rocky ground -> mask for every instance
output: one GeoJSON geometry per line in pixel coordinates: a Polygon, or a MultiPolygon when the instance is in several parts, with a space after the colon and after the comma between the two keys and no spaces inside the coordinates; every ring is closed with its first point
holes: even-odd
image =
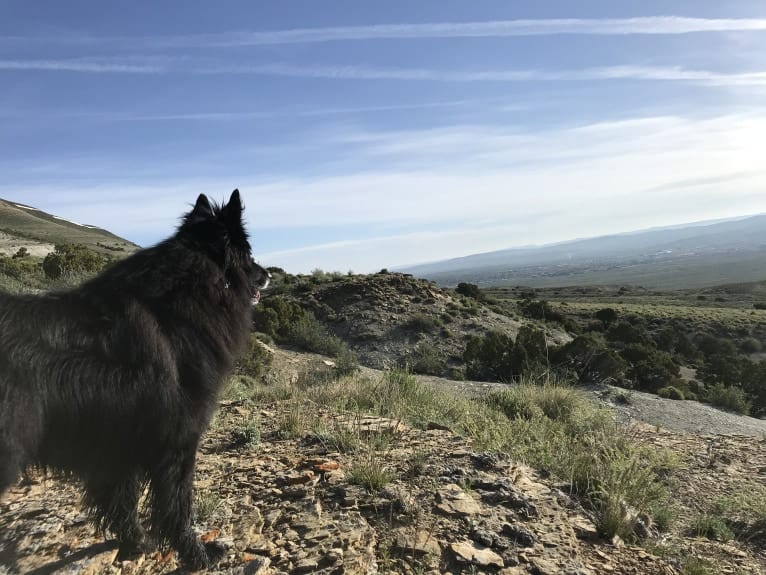
{"type": "MultiPolygon", "coordinates": [[[[725,435],[662,429],[640,397],[634,407],[648,423],[633,423],[634,438],[650,445],[671,449],[678,456],[676,526],[662,535],[651,521],[645,521],[647,539],[639,546],[599,538],[590,515],[559,481],[496,454],[477,452],[470,441],[443,429],[417,430],[396,421],[340,414],[294,400],[261,402],[224,401],[200,449],[196,480],[199,535],[224,541],[230,552],[215,572],[235,574],[365,573],[488,573],[528,575],[673,574],[690,573],[691,557],[710,562],[717,569],[706,573],[756,574],[766,572],[766,538],[751,530],[749,536],[722,543],[690,534],[687,523],[716,497],[724,497],[766,481],[766,444],[762,436],[727,435],[723,419],[715,431],[725,435]],[[382,487],[369,490],[357,483],[360,466],[371,473],[385,473],[390,480],[382,487]],[[351,453],[317,429],[332,430],[337,438],[346,431],[364,446],[351,453]]],[[[179,572],[173,554],[154,553],[133,562],[115,563],[116,547],[96,534],[81,510],[75,483],[34,474],[5,494],[0,504],[0,574],[99,574],[150,575],[179,572]]],[[[315,357],[283,352],[279,368],[296,371],[322,359],[315,357]]],[[[675,409],[679,419],[698,416],[683,411],[693,403],[662,400],[675,409]]]]}

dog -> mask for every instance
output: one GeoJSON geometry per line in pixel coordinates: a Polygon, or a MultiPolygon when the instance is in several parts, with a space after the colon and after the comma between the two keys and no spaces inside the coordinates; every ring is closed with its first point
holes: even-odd
{"type": "Polygon", "coordinates": [[[226,204],[216,205],[200,194],[192,210],[184,216],[175,234],[157,245],[136,252],[75,289],[35,296],[0,293],[0,496],[29,465],[77,476],[83,482],[85,507],[101,532],[112,532],[119,542],[118,560],[133,559],[159,545],[174,548],[183,567],[193,570],[207,569],[221,559],[227,550],[217,542],[202,543],[193,531],[193,480],[197,447],[216,406],[218,394],[251,330],[251,309],[257,294],[268,285],[270,274],[254,261],[242,218],[244,209],[237,189],[226,204]],[[138,513],[139,498],[148,485],[149,531],[142,528],[138,513]]]}

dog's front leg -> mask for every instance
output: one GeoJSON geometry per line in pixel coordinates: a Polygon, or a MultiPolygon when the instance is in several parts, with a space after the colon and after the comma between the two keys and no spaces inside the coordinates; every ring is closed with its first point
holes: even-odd
{"type": "Polygon", "coordinates": [[[152,525],[161,540],[167,542],[178,552],[181,563],[185,568],[192,570],[206,569],[219,561],[225,553],[225,547],[215,541],[204,544],[196,537],[192,527],[193,509],[193,479],[197,445],[197,440],[192,445],[188,445],[181,449],[173,449],[151,473],[152,509],[152,525]]]}

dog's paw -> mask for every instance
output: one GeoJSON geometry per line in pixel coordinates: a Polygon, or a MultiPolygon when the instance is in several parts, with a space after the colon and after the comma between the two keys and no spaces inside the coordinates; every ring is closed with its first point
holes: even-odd
{"type": "Polygon", "coordinates": [[[197,540],[193,553],[181,557],[181,562],[185,569],[194,572],[204,570],[213,566],[223,558],[227,549],[223,544],[215,541],[207,542],[203,544],[197,540]]]}
{"type": "Polygon", "coordinates": [[[219,542],[215,541],[211,541],[204,544],[205,550],[206,556],[207,554],[208,564],[211,566],[219,562],[225,555],[227,550],[226,546],[219,542]]]}
{"type": "Polygon", "coordinates": [[[120,546],[115,560],[119,562],[126,561],[132,561],[137,559],[143,555],[150,553],[157,547],[147,540],[142,540],[134,542],[123,542],[120,546]]]}

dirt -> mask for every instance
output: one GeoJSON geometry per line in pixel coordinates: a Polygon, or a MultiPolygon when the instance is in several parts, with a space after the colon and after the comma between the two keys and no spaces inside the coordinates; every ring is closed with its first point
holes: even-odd
{"type": "Polygon", "coordinates": [[[0,231],[0,255],[12,256],[21,248],[25,248],[30,256],[43,257],[54,250],[55,246],[53,244],[20,238],[0,231]]]}
{"type": "MultiPolygon", "coordinates": [[[[741,538],[722,543],[691,535],[683,526],[704,509],[703,503],[766,482],[766,442],[755,434],[754,421],[731,414],[712,414],[714,423],[698,435],[689,423],[701,417],[698,404],[659,399],[634,393],[628,406],[619,406],[615,413],[633,422],[633,436],[647,445],[673,450],[681,463],[677,472],[679,526],[663,535],[649,522],[647,543],[641,547],[598,537],[591,513],[575,500],[560,481],[497,454],[477,453],[470,440],[441,429],[422,431],[386,419],[351,417],[335,414],[299,399],[255,404],[245,401],[224,401],[200,448],[195,485],[198,501],[197,531],[203,536],[220,540],[230,551],[214,573],[262,575],[313,573],[331,574],[422,573],[524,575],[681,574],[683,557],[714,561],[719,573],[750,575],[766,572],[766,554],[762,540],[741,538]],[[311,431],[319,426],[330,430],[347,426],[371,445],[381,443],[387,447],[368,453],[341,453],[311,431]],[[350,480],[349,470],[369,456],[394,477],[385,487],[369,492],[350,480]],[[261,437],[252,447],[236,442],[237,430],[256,420],[261,437]],[[301,429],[285,432],[295,413],[310,414],[301,429]],[[668,426],[690,425],[684,432],[655,427],[666,416],[668,426]],[[750,436],[734,435],[745,429],[753,431],[750,436]],[[418,453],[422,461],[418,468],[412,463],[418,453]]],[[[34,473],[11,489],[0,502],[0,574],[89,574],[156,575],[180,572],[174,555],[157,552],[131,562],[115,562],[116,545],[95,532],[80,507],[76,483],[34,473]]],[[[316,369],[332,369],[330,359],[275,348],[274,370],[284,372],[289,379],[316,369]]],[[[481,393],[485,385],[426,377],[428,383],[481,393]]],[[[594,400],[612,406],[619,389],[592,389],[594,400]]],[[[365,376],[380,377],[380,371],[364,368],[365,376]]]]}

